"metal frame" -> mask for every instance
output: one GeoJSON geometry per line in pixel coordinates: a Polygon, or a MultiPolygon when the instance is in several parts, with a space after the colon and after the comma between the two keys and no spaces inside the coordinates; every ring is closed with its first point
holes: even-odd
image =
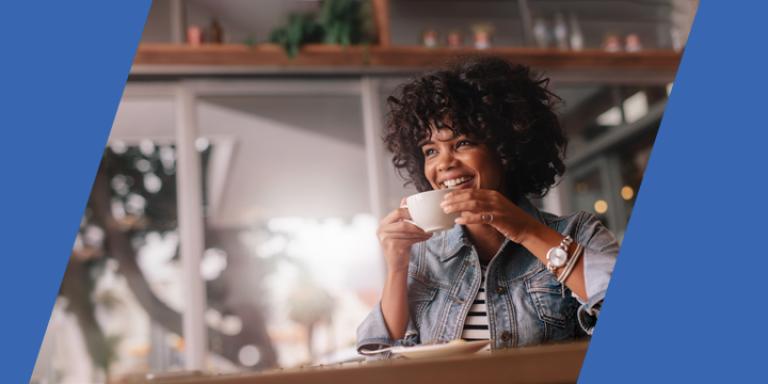
{"type": "Polygon", "coordinates": [[[207,331],[204,314],[206,306],[205,284],[200,274],[200,263],[204,247],[203,201],[201,188],[201,156],[195,146],[198,129],[196,102],[196,94],[183,84],[179,84],[176,89],[177,190],[178,222],[180,241],[180,252],[183,270],[183,284],[188,297],[183,313],[183,334],[185,342],[185,369],[190,370],[204,370],[206,366],[207,344],[207,331]]]}

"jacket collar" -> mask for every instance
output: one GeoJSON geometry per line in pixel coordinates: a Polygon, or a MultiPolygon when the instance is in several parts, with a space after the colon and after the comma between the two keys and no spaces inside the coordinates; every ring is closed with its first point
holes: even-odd
{"type": "Polygon", "coordinates": [[[471,247],[472,244],[464,226],[456,224],[453,228],[436,234],[426,242],[426,245],[431,254],[438,255],[439,260],[444,262],[454,257],[465,247],[471,247]]]}
{"type": "MultiPolygon", "coordinates": [[[[471,247],[472,245],[467,232],[466,227],[456,224],[453,228],[436,234],[426,242],[426,246],[430,253],[437,255],[440,261],[444,262],[449,260],[455,256],[465,247],[471,247]]],[[[521,197],[515,201],[515,204],[524,211],[541,222],[545,221],[540,211],[525,197],[521,197]]],[[[511,242],[507,238],[502,244],[502,250],[509,246],[511,242]]]]}

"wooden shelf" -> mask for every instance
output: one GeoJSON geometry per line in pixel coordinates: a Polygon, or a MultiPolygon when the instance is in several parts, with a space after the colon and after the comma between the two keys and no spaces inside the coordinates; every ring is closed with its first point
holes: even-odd
{"type": "Polygon", "coordinates": [[[568,51],[505,47],[480,50],[469,48],[429,48],[414,46],[358,46],[306,45],[297,57],[289,59],[279,45],[263,44],[254,46],[238,45],[205,45],[194,47],[186,45],[146,43],[140,45],[134,60],[132,75],[172,74],[207,74],[303,72],[310,73],[357,73],[412,72],[435,67],[445,63],[458,56],[473,55],[497,55],[511,61],[526,64],[549,73],[594,74],[600,76],[617,76],[626,80],[632,80],[634,76],[673,79],[681,54],[673,51],[645,51],[634,53],[611,53],[600,50],[568,51]]]}

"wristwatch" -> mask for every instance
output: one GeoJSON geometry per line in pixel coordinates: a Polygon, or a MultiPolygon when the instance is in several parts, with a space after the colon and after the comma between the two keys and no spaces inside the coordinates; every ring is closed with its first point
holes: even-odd
{"type": "Polygon", "coordinates": [[[568,250],[573,240],[570,236],[565,236],[561,242],[558,247],[554,247],[549,250],[546,255],[547,263],[546,267],[550,272],[554,273],[557,269],[562,267],[566,264],[569,255],[568,250]]]}

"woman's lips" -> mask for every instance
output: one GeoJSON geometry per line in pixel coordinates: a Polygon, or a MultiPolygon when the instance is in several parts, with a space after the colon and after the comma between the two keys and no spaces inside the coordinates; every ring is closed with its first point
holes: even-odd
{"type": "Polygon", "coordinates": [[[474,176],[461,176],[451,179],[447,180],[441,183],[443,188],[457,189],[461,189],[472,188],[474,185],[474,176]]]}
{"type": "Polygon", "coordinates": [[[470,178],[470,179],[458,185],[453,187],[453,189],[470,189],[474,188],[475,185],[474,178],[470,178]]]}

